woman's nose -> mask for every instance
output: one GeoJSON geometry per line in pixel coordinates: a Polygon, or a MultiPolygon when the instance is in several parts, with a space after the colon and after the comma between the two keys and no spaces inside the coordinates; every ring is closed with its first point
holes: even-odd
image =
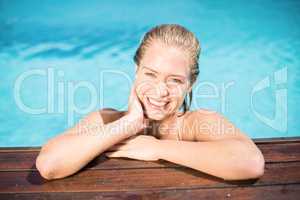
{"type": "Polygon", "coordinates": [[[168,89],[165,83],[164,82],[160,82],[158,85],[158,89],[157,87],[158,91],[158,96],[160,97],[164,97],[168,95],[169,93],[168,89]]]}

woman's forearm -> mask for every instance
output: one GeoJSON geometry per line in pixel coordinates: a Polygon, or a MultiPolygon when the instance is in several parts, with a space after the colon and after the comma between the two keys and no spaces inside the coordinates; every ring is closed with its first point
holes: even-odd
{"type": "Polygon", "coordinates": [[[185,166],[228,180],[248,179],[260,177],[264,171],[264,158],[260,151],[256,148],[254,144],[235,139],[231,140],[224,140],[208,142],[191,142],[185,141],[163,140],[159,141],[158,156],[161,159],[176,163],[185,166]]]}
{"type": "Polygon", "coordinates": [[[110,147],[131,136],[136,134],[137,130],[132,119],[124,115],[123,117],[113,122],[106,124],[105,125],[97,122],[96,120],[87,118],[75,126],[64,133],[52,139],[42,147],[40,154],[37,159],[36,164],[37,169],[38,169],[43,177],[47,179],[63,178],[76,172],[97,156],[110,147]]]}

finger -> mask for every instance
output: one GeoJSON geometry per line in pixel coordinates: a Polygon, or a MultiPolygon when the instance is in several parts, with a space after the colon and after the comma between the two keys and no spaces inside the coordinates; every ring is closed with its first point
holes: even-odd
{"type": "Polygon", "coordinates": [[[136,98],[136,88],[134,84],[131,88],[129,100],[132,101],[136,98]]]}
{"type": "Polygon", "coordinates": [[[125,150],[129,149],[128,145],[126,144],[119,144],[115,145],[109,148],[109,150],[114,151],[121,150],[125,150]]]}
{"type": "Polygon", "coordinates": [[[117,151],[113,152],[105,153],[105,157],[106,156],[110,158],[124,157],[132,159],[136,159],[136,156],[134,152],[132,151],[117,151]]]}
{"type": "Polygon", "coordinates": [[[115,152],[111,152],[105,153],[105,156],[110,157],[123,157],[121,156],[125,155],[125,151],[113,151],[115,152]]]}
{"type": "Polygon", "coordinates": [[[125,143],[129,143],[128,142],[133,140],[134,139],[138,137],[138,135],[134,135],[130,136],[127,140],[126,138],[125,143]]]}
{"type": "Polygon", "coordinates": [[[122,144],[127,144],[131,141],[135,139],[137,136],[138,135],[135,135],[131,136],[128,138],[122,141],[122,144]]]}
{"type": "Polygon", "coordinates": [[[110,158],[125,157],[130,158],[131,155],[130,154],[128,151],[113,151],[115,152],[110,152],[103,154],[106,156],[110,158]]]}
{"type": "Polygon", "coordinates": [[[133,136],[132,136],[124,141],[124,145],[128,145],[128,149],[130,144],[131,145],[135,143],[136,143],[137,139],[140,135],[135,135],[133,136]]]}

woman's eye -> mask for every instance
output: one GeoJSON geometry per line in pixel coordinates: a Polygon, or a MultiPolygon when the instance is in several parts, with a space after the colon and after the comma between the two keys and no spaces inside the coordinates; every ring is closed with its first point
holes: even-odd
{"type": "Polygon", "coordinates": [[[145,75],[153,77],[156,75],[154,73],[146,72],[145,75]]]}
{"type": "Polygon", "coordinates": [[[171,79],[171,82],[176,83],[182,84],[184,82],[182,80],[178,79],[171,79]]]}

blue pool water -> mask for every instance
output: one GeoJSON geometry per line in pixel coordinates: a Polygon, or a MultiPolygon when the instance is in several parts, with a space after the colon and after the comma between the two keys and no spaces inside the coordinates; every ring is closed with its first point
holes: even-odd
{"type": "Polygon", "coordinates": [[[291,0],[277,0],[231,1],[229,5],[227,0],[215,1],[204,0],[200,1],[138,1],[128,0],[115,3],[108,1],[89,1],[85,4],[81,1],[29,1],[0,0],[0,146],[38,146],[72,125],[88,112],[105,107],[126,110],[129,89],[134,76],[134,64],[132,58],[142,35],[153,26],[162,23],[179,23],[194,32],[202,44],[202,53],[200,59],[200,75],[194,87],[193,109],[204,108],[212,109],[222,113],[241,129],[253,138],[300,136],[299,110],[300,96],[300,2],[291,0]]]}

